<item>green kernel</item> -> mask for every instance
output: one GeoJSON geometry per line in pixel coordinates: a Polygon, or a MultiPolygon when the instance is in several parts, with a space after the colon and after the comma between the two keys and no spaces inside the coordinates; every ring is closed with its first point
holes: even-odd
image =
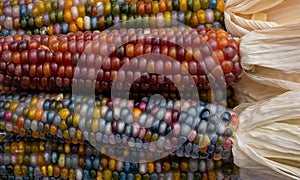
{"type": "Polygon", "coordinates": [[[179,11],[180,9],[180,5],[179,0],[174,0],[172,1],[173,5],[172,3],[173,9],[175,11],[179,11]]]}
{"type": "Polygon", "coordinates": [[[62,102],[60,101],[59,101],[55,103],[55,111],[58,112],[62,109],[64,108],[62,107],[64,107],[62,102]]]}
{"type": "Polygon", "coordinates": [[[223,136],[219,136],[216,143],[217,146],[221,146],[224,145],[225,141],[225,138],[223,136]]]}
{"type": "Polygon", "coordinates": [[[209,7],[209,0],[201,0],[201,5],[202,9],[208,9],[209,7]]]}
{"type": "Polygon", "coordinates": [[[106,27],[109,27],[113,26],[113,20],[112,15],[108,15],[106,18],[106,27]]]}
{"type": "Polygon", "coordinates": [[[179,163],[175,161],[172,161],[172,169],[174,170],[178,170],[179,166],[179,163]]]}
{"type": "Polygon", "coordinates": [[[217,160],[215,164],[216,168],[221,168],[223,164],[222,160],[218,160],[218,162],[217,160]]]}
{"type": "Polygon", "coordinates": [[[30,35],[32,35],[32,31],[30,30],[26,30],[25,34],[30,35]]]}
{"type": "Polygon", "coordinates": [[[187,2],[187,6],[188,10],[193,11],[193,9],[194,3],[193,5],[194,1],[195,0],[188,0],[187,2]]]}
{"type": "Polygon", "coordinates": [[[127,15],[125,14],[121,14],[120,19],[123,25],[126,25],[127,19],[127,15]]]}
{"type": "Polygon", "coordinates": [[[20,27],[24,29],[27,29],[27,22],[25,18],[22,18],[20,22],[20,27]]]}
{"type": "MultiPolygon", "coordinates": [[[[214,21],[219,21],[221,18],[222,14],[219,10],[215,9],[214,12],[214,21]]],[[[230,95],[228,94],[232,91],[227,91],[227,95],[230,95]]]]}
{"type": "Polygon", "coordinates": [[[149,27],[149,15],[148,14],[144,14],[143,17],[143,27],[145,28],[149,27]]]}
{"type": "Polygon", "coordinates": [[[51,4],[52,10],[54,10],[58,9],[58,4],[57,0],[53,0],[52,2],[51,0],[51,4]]]}
{"type": "Polygon", "coordinates": [[[188,11],[185,12],[185,24],[189,26],[190,26],[191,22],[192,12],[188,10],[188,11]]]}
{"type": "Polygon", "coordinates": [[[30,27],[34,27],[35,23],[34,18],[33,17],[29,17],[28,20],[28,26],[30,27]]]}
{"type": "Polygon", "coordinates": [[[142,28],[143,23],[142,22],[142,16],[138,14],[138,15],[135,16],[135,19],[136,27],[141,28],[142,28]]]}
{"type": "Polygon", "coordinates": [[[30,159],[29,155],[25,155],[24,158],[24,165],[28,165],[29,167],[30,163],[30,159]]]}
{"type": "Polygon", "coordinates": [[[124,2],[121,6],[121,12],[125,14],[128,14],[129,12],[129,6],[127,2],[124,2]]]}
{"type": "Polygon", "coordinates": [[[115,3],[113,4],[112,13],[113,15],[120,14],[120,7],[119,3],[115,3]]]}
{"type": "Polygon", "coordinates": [[[129,7],[130,5],[130,13],[131,15],[135,15],[137,12],[137,8],[136,3],[132,1],[132,3],[131,1],[129,7]]]}
{"type": "Polygon", "coordinates": [[[58,162],[58,166],[62,168],[65,166],[65,154],[60,154],[59,157],[58,162]]]}
{"type": "Polygon", "coordinates": [[[112,176],[113,180],[119,180],[119,177],[118,172],[114,171],[112,176]]]}
{"type": "Polygon", "coordinates": [[[5,130],[6,123],[4,122],[6,121],[0,121],[0,130],[5,130]]]}
{"type": "Polygon", "coordinates": [[[150,178],[149,174],[144,174],[146,175],[143,175],[142,179],[145,180],[150,180],[150,178]]]}
{"type": "Polygon", "coordinates": [[[224,132],[225,137],[231,137],[233,134],[233,132],[231,128],[226,128],[225,133],[224,132]]]}
{"type": "Polygon", "coordinates": [[[10,106],[10,102],[8,101],[7,100],[4,104],[4,106],[3,106],[5,110],[9,110],[10,106]]]}
{"type": "Polygon", "coordinates": [[[33,34],[35,35],[39,35],[40,34],[40,30],[36,28],[33,30],[33,34]]]}
{"type": "Polygon", "coordinates": [[[85,3],[86,15],[87,16],[92,16],[92,7],[90,3],[85,3]]]}
{"type": "Polygon", "coordinates": [[[51,11],[49,15],[50,17],[50,22],[54,24],[55,22],[56,24],[57,15],[55,11],[51,11]]]}
{"type": "Polygon", "coordinates": [[[57,21],[58,23],[62,23],[64,20],[64,15],[63,10],[59,9],[57,11],[57,21]]]}
{"type": "Polygon", "coordinates": [[[22,116],[27,117],[29,110],[29,108],[28,107],[24,107],[23,111],[22,112],[22,116]]]}

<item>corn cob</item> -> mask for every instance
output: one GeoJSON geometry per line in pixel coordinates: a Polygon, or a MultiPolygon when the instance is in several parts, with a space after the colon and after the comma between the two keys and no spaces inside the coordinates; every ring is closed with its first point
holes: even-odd
{"type": "MultiPolygon", "coordinates": [[[[217,103],[227,107],[229,108],[233,108],[238,105],[237,104],[235,97],[235,93],[233,88],[230,85],[226,90],[226,97],[222,96],[221,97],[226,99],[226,102],[224,102],[220,101],[213,96],[221,96],[219,95],[220,94],[216,95],[210,90],[206,90],[198,91],[198,96],[194,94],[185,94],[185,97],[189,99],[193,99],[198,98],[202,101],[211,103],[212,101],[210,100],[216,99],[216,101],[217,103]]],[[[180,94],[175,92],[161,91],[156,91],[152,90],[154,91],[143,93],[144,92],[135,91],[130,91],[129,95],[129,99],[133,99],[138,100],[143,99],[141,98],[146,97],[150,98],[152,95],[157,94],[161,94],[164,98],[169,99],[179,99],[181,98],[180,94]]],[[[114,94],[116,97],[120,97],[122,96],[121,92],[118,92],[114,94]]],[[[109,96],[110,95],[104,94],[105,96],[109,96]]]]}
{"type": "Polygon", "coordinates": [[[225,107],[193,101],[183,101],[182,107],[180,101],[166,100],[156,96],[150,99],[146,98],[138,102],[116,99],[113,101],[106,98],[97,98],[94,100],[90,98],[82,96],[71,97],[67,95],[44,94],[34,95],[21,95],[17,94],[11,95],[1,94],[0,123],[0,130],[20,135],[27,130],[31,132],[33,138],[40,138],[40,134],[48,134],[59,136],[58,131],[62,132],[65,142],[83,142],[82,134],[94,146],[100,150],[116,157],[122,156],[131,159],[131,155],[137,152],[139,156],[148,158],[147,160],[160,157],[153,156],[154,152],[161,152],[155,155],[167,154],[173,152],[179,157],[187,157],[219,160],[229,158],[231,154],[231,142],[230,138],[238,122],[235,114],[226,111],[225,107]],[[45,131],[42,127],[51,126],[50,130],[45,131]],[[116,107],[122,103],[127,107],[118,108],[116,107]],[[219,153],[213,154],[217,148],[219,153]],[[82,136],[76,137],[77,133],[82,136]],[[72,138],[77,140],[71,141],[72,138]],[[150,155],[145,156],[145,153],[150,155]],[[145,149],[150,151],[143,151],[145,149]]]}
{"type": "Polygon", "coordinates": [[[50,141],[26,141],[20,140],[18,141],[8,142],[2,143],[3,150],[0,154],[0,161],[3,166],[0,166],[0,172],[4,175],[25,176],[33,175],[38,178],[50,176],[66,178],[77,178],[84,175],[83,179],[92,178],[94,180],[96,175],[101,176],[105,176],[105,179],[112,179],[112,174],[117,175],[132,173],[138,176],[158,174],[167,174],[173,176],[179,173],[189,173],[190,175],[203,176],[209,175],[212,179],[217,176],[222,179],[230,177],[233,170],[233,166],[232,157],[228,159],[210,160],[186,158],[182,158],[171,155],[156,161],[143,162],[143,161],[135,163],[122,161],[103,155],[93,147],[87,144],[83,145],[63,144],[50,141]],[[5,169],[6,166],[13,166],[13,172],[9,173],[3,173],[7,168],[5,169]],[[75,174],[77,168],[80,171],[75,174]],[[30,169],[35,171],[30,173],[30,169]],[[228,169],[230,173],[227,173],[228,169]]]}
{"type": "Polygon", "coordinates": [[[175,91],[179,88],[183,88],[188,92],[190,88],[195,86],[200,90],[206,90],[211,88],[212,84],[218,88],[222,88],[227,85],[231,85],[235,82],[239,81],[241,77],[241,69],[238,56],[238,43],[222,29],[178,30],[155,29],[135,30],[132,29],[128,30],[124,30],[100,33],[95,32],[75,33],[71,33],[67,35],[52,36],[40,35],[31,36],[27,35],[20,35],[4,37],[0,37],[0,72],[0,82],[4,87],[8,87],[25,89],[54,90],[65,90],[71,87],[91,87],[96,79],[95,86],[96,91],[101,93],[110,91],[113,79],[116,79],[116,88],[121,90],[130,88],[131,86],[130,82],[136,79],[132,86],[132,89],[140,92],[151,90],[175,91]],[[160,54],[165,55],[175,61],[170,61],[166,62],[159,56],[158,62],[152,58],[149,60],[140,55],[149,55],[149,53],[160,54]],[[133,67],[127,71],[119,69],[130,62],[133,67]],[[82,67],[76,66],[79,59],[82,67]],[[141,74],[141,71],[147,71],[147,74],[141,74]],[[165,73],[166,77],[162,76],[161,73],[165,73]]]}
{"type": "MultiPolygon", "coordinates": [[[[226,98],[225,95],[220,94],[216,95],[210,90],[204,90],[198,91],[198,93],[197,94],[185,93],[184,96],[188,99],[193,99],[198,98],[202,101],[211,103],[212,101],[211,100],[215,99],[217,95],[218,99],[217,98],[215,102],[228,108],[233,108],[237,105],[237,101],[236,101],[234,89],[230,86],[226,89],[226,98]]],[[[139,100],[143,98],[144,97],[148,97],[149,99],[152,95],[156,94],[161,94],[164,98],[169,99],[179,99],[182,97],[182,93],[181,95],[177,92],[160,91],[156,91],[152,90],[154,91],[148,92],[130,91],[128,96],[130,100],[131,99],[139,100]]],[[[15,91],[14,91],[10,88],[7,88],[0,90],[0,93],[9,92],[17,92],[15,91]]],[[[31,91],[27,91],[27,93],[38,93],[41,91],[35,90],[31,91]]],[[[116,93],[115,96],[117,97],[121,97],[123,93],[116,93]]],[[[106,93],[102,95],[109,97],[111,95],[107,93],[106,93]]],[[[66,93],[70,93],[72,92],[66,91],[64,92],[66,93]]]]}
{"type": "Polygon", "coordinates": [[[142,1],[136,2],[125,2],[121,3],[117,2],[99,2],[89,3],[85,1],[80,2],[71,0],[55,0],[53,1],[38,1],[37,3],[17,4],[2,3],[2,9],[3,13],[0,17],[0,24],[2,27],[2,35],[17,34],[21,34],[25,33],[30,34],[56,34],[81,31],[86,30],[102,30],[119,23],[124,23],[129,20],[134,19],[144,19],[145,21],[150,18],[157,18],[157,21],[162,18],[171,19],[192,27],[223,27],[224,0],[165,0],[146,2],[142,1]]]}

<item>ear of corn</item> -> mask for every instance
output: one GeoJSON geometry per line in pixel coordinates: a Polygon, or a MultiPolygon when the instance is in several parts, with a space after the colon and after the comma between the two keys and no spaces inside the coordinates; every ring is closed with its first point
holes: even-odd
{"type": "Polygon", "coordinates": [[[0,37],[1,44],[0,49],[0,83],[6,88],[20,89],[56,90],[67,90],[73,87],[91,88],[95,85],[96,92],[108,92],[115,80],[115,88],[120,90],[132,87],[132,91],[147,91],[151,90],[174,91],[181,88],[188,92],[190,89],[207,90],[214,87],[222,88],[239,81],[241,77],[241,69],[238,56],[238,43],[222,29],[178,30],[153,29],[145,31],[133,30],[122,30],[109,33],[88,32],[54,36],[40,35],[31,36],[27,35],[20,35],[4,37],[0,37]],[[125,69],[126,64],[130,67],[125,69]]]}
{"type": "Polygon", "coordinates": [[[176,20],[183,24],[190,26],[194,28],[199,27],[223,27],[224,0],[165,0],[144,2],[140,1],[122,2],[124,3],[110,1],[102,2],[97,1],[91,2],[86,1],[52,0],[54,1],[20,1],[16,3],[12,3],[9,1],[0,4],[0,22],[2,35],[17,34],[65,34],[69,32],[96,30],[104,30],[109,27],[121,23],[125,23],[131,19],[148,21],[149,18],[154,18],[159,22],[164,17],[167,21],[176,20]]]}

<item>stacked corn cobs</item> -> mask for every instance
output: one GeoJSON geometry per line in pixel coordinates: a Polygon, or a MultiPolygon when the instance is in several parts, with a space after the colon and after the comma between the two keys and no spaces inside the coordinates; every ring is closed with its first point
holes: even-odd
{"type": "Polygon", "coordinates": [[[196,0],[124,1],[54,0],[49,1],[21,0],[6,0],[0,2],[0,81],[2,92],[0,96],[0,129],[2,136],[0,146],[0,174],[2,179],[32,179],[37,178],[64,179],[234,179],[237,172],[231,152],[231,137],[238,123],[235,113],[225,108],[234,106],[233,93],[230,86],[239,81],[241,77],[241,69],[239,61],[239,43],[223,29],[223,18],[224,4],[223,0],[196,0]],[[87,92],[94,88],[93,96],[79,93],[87,92]],[[129,91],[129,99],[124,99],[123,91],[129,91]],[[106,29],[117,24],[117,29],[106,29]],[[71,94],[73,89],[80,90],[71,94]],[[214,104],[206,103],[213,100],[214,104]]]}

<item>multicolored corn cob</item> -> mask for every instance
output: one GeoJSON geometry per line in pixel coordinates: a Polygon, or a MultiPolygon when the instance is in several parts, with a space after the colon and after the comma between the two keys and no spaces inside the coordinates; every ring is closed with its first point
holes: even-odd
{"type": "MultiPolygon", "coordinates": [[[[198,98],[202,101],[211,103],[213,99],[215,102],[228,108],[233,108],[237,106],[237,101],[236,101],[234,89],[230,86],[226,89],[226,98],[223,92],[219,92],[218,94],[214,94],[211,90],[204,90],[198,91],[198,94],[190,93],[187,92],[184,94],[187,99],[193,99],[198,98]]],[[[148,92],[130,91],[128,95],[129,99],[134,99],[138,100],[144,98],[142,97],[146,97],[150,98],[150,97],[155,94],[159,94],[163,96],[164,98],[169,99],[173,99],[177,100],[181,98],[180,94],[178,92],[170,91],[172,92],[164,91],[154,91],[148,92]]],[[[117,97],[120,97],[124,95],[123,92],[119,91],[120,92],[116,92],[113,94],[117,97]]],[[[30,91],[29,89],[28,93],[37,93],[42,91],[36,90],[30,91]]],[[[7,90],[0,90],[2,92],[10,92],[9,88],[4,88],[7,90]]],[[[102,94],[107,97],[111,94],[107,93],[102,94]]]]}
{"type": "Polygon", "coordinates": [[[133,154],[136,156],[146,158],[145,160],[155,159],[157,155],[161,155],[173,153],[180,157],[187,157],[205,159],[209,160],[214,159],[216,160],[229,158],[231,154],[231,137],[234,129],[239,124],[236,115],[224,107],[211,104],[207,104],[193,100],[176,101],[172,100],[166,100],[159,96],[155,96],[149,99],[145,98],[140,101],[124,100],[117,98],[111,100],[107,98],[101,97],[94,99],[89,97],[79,96],[41,94],[37,95],[23,94],[13,94],[9,95],[3,94],[0,97],[0,130],[22,136],[22,132],[30,131],[32,138],[38,138],[43,139],[40,134],[50,134],[66,140],[64,142],[83,143],[83,136],[94,146],[102,152],[117,157],[121,156],[125,158],[131,159],[133,154]]]}
{"type": "MultiPolygon", "coordinates": [[[[154,18],[158,24],[164,23],[162,18],[165,18],[169,23],[173,20],[192,27],[212,27],[219,28],[223,26],[224,0],[170,0],[150,1],[146,2],[142,1],[120,2],[109,1],[103,2],[96,1],[92,2],[73,0],[50,0],[48,1],[25,1],[9,3],[9,1],[0,3],[0,24],[2,28],[1,34],[5,36],[11,34],[57,34],[89,30],[104,30],[109,27],[121,23],[125,23],[130,20],[141,20],[148,21],[154,18]]],[[[167,22],[166,26],[171,26],[167,22]]]]}
{"type": "Polygon", "coordinates": [[[95,179],[100,176],[105,179],[114,179],[118,177],[122,179],[123,176],[134,176],[138,177],[161,176],[174,177],[176,180],[179,176],[186,180],[186,176],[198,178],[204,178],[209,176],[210,179],[220,179],[229,178],[236,170],[232,161],[232,157],[228,159],[213,160],[186,158],[182,158],[171,155],[159,160],[146,162],[141,161],[136,163],[130,162],[126,162],[102,155],[99,151],[88,144],[83,145],[63,144],[51,141],[30,141],[18,140],[20,141],[7,142],[0,144],[2,151],[0,151],[0,171],[1,175],[28,176],[33,176],[37,178],[44,177],[49,177],[77,179],[95,179]],[[8,170],[12,167],[13,171],[8,170]]]}
{"type": "MultiPolygon", "coordinates": [[[[235,94],[234,90],[230,85],[226,90],[226,97],[224,96],[222,92],[220,92],[217,94],[210,90],[204,90],[198,91],[198,94],[194,94],[190,93],[191,94],[186,93],[185,96],[186,98],[191,99],[199,98],[202,101],[211,103],[213,101],[211,100],[216,100],[215,102],[221,105],[225,106],[229,108],[233,108],[237,106],[237,102],[235,98],[235,94]]],[[[142,97],[146,97],[150,98],[153,94],[159,94],[163,96],[164,98],[169,99],[181,99],[181,98],[180,94],[172,91],[171,92],[165,91],[156,91],[152,90],[151,92],[145,92],[147,93],[136,91],[130,91],[129,95],[129,99],[134,99],[138,100],[144,98],[142,97]]],[[[114,95],[117,97],[121,97],[123,93],[119,92],[118,92],[114,95]]],[[[103,94],[107,97],[109,95],[103,94]]]]}
{"type": "Polygon", "coordinates": [[[111,90],[113,80],[117,89],[122,90],[130,88],[139,92],[158,90],[171,92],[182,89],[188,92],[192,89],[207,90],[214,87],[224,89],[229,85],[239,81],[241,77],[241,68],[238,54],[239,50],[238,43],[228,33],[221,29],[201,29],[197,30],[189,29],[185,30],[173,29],[130,29],[102,33],[96,32],[79,32],[66,35],[51,36],[45,35],[21,35],[0,37],[0,76],[0,85],[10,88],[49,90],[67,90],[71,87],[90,88],[94,85],[97,92],[103,93],[111,90]],[[130,69],[123,69],[128,65],[130,69]]]}

